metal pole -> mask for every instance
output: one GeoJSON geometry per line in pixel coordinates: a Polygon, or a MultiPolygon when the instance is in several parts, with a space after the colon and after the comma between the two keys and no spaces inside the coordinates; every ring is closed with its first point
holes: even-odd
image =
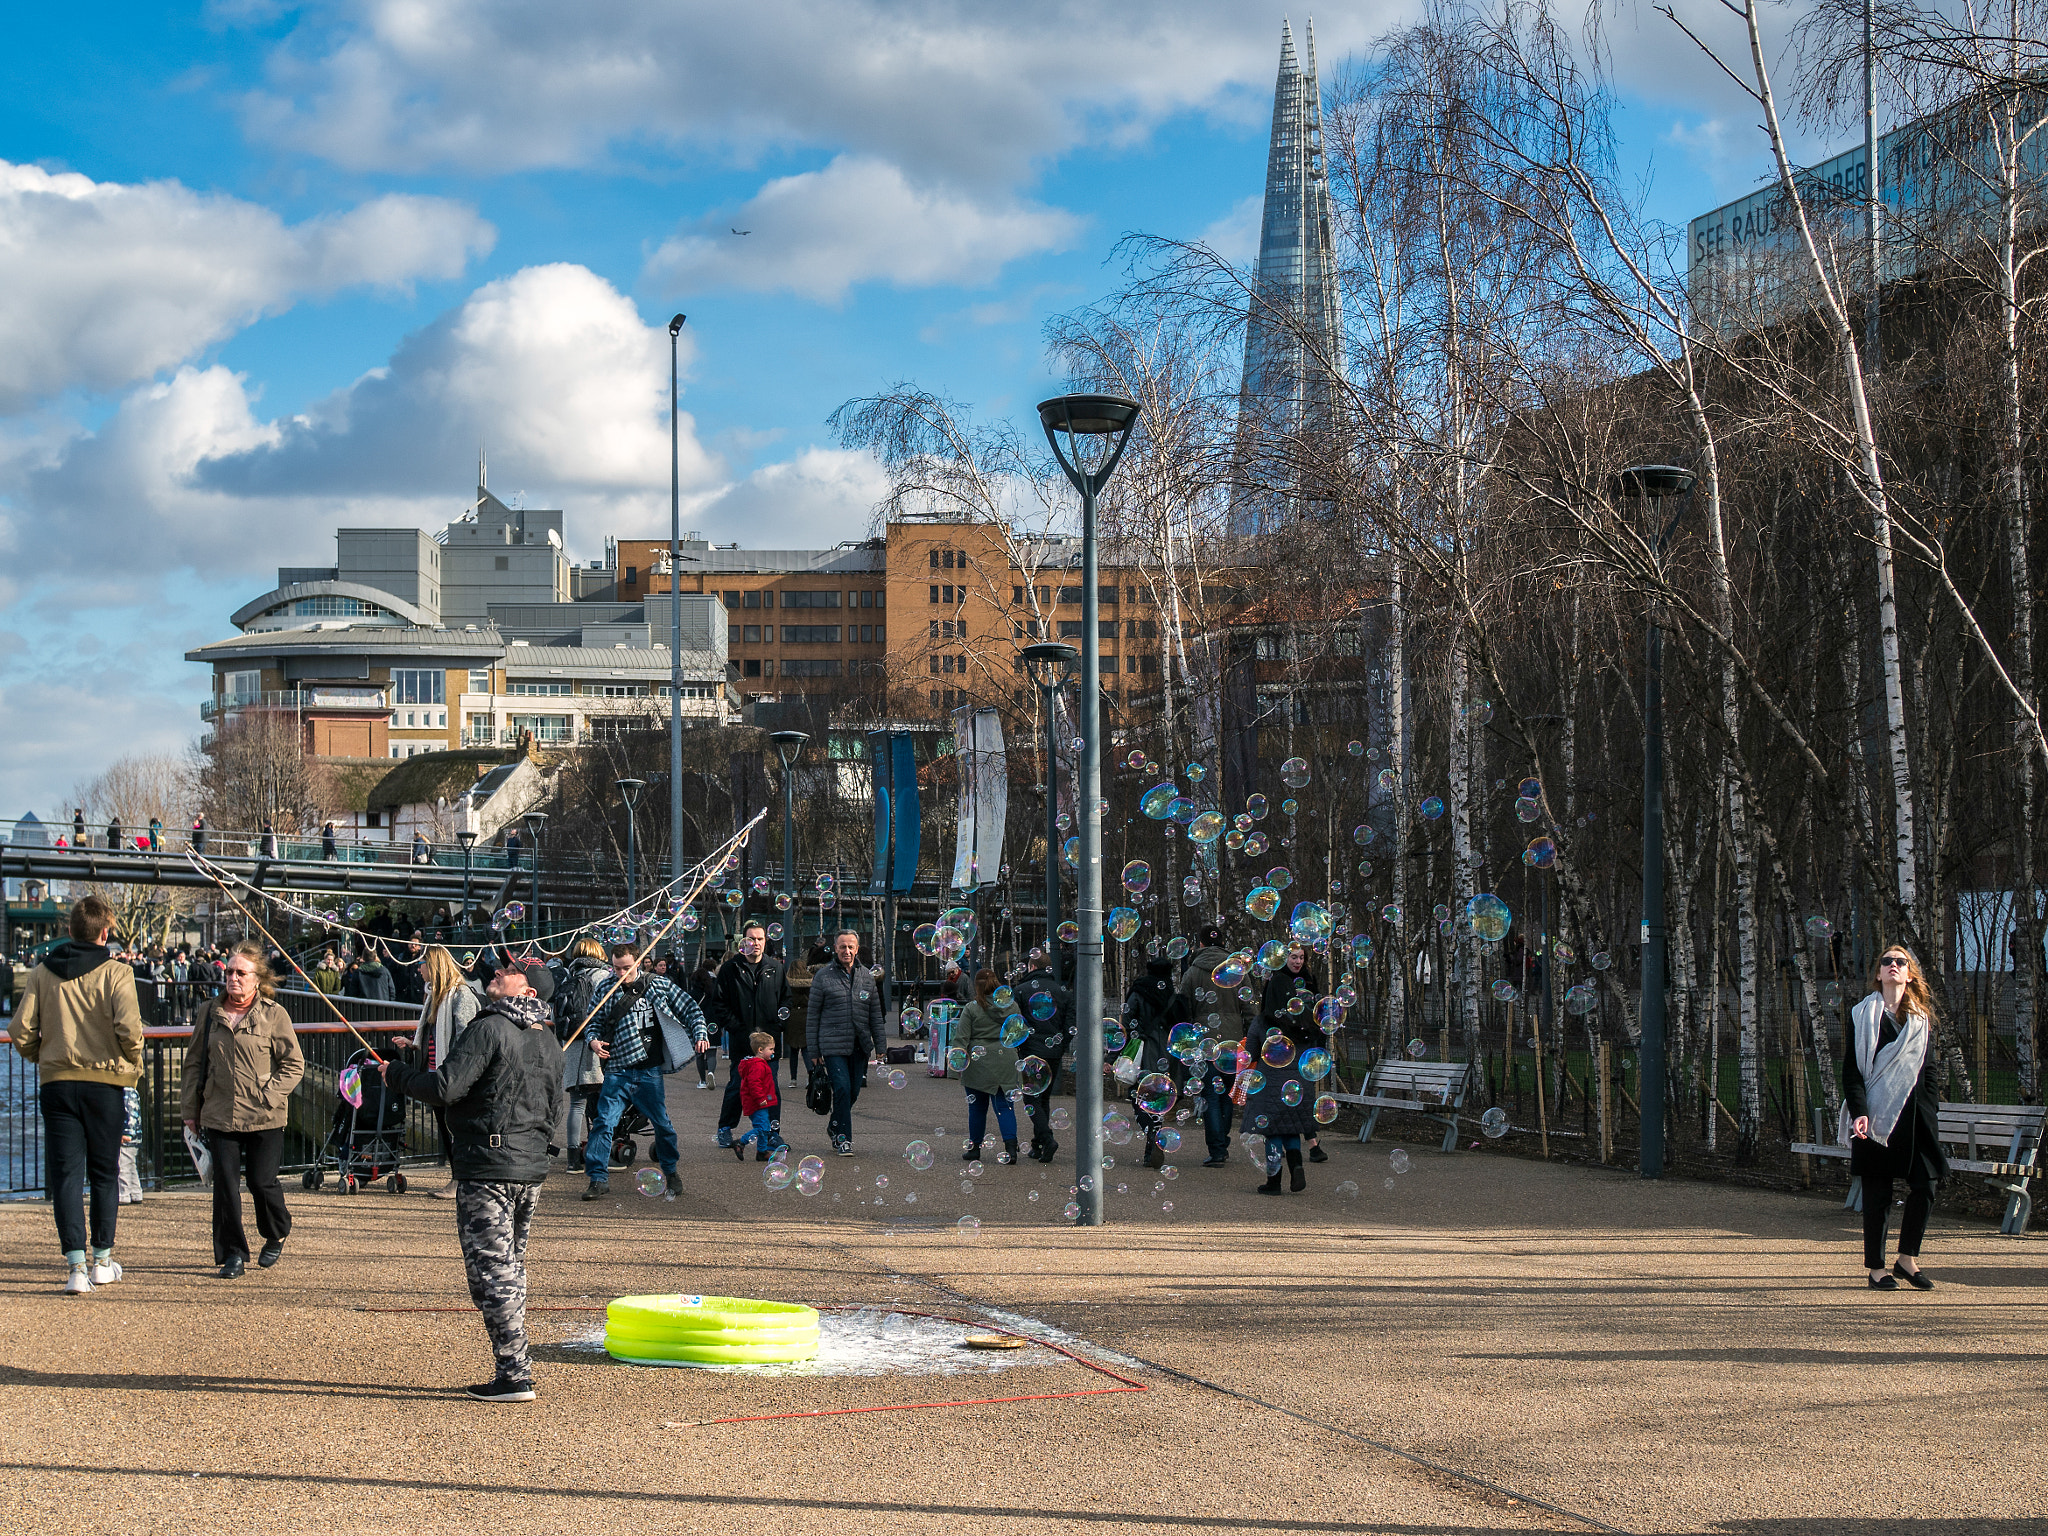
{"type": "Polygon", "coordinates": [[[795,899],[794,862],[793,779],[793,764],[785,757],[784,762],[785,815],[784,820],[784,891],[791,897],[792,925],[797,921],[797,909],[795,899]]]}
{"type": "Polygon", "coordinates": [[[535,935],[542,931],[540,895],[540,866],[539,862],[541,833],[539,827],[531,827],[533,841],[530,886],[531,891],[530,934],[535,935]]]}
{"type": "Polygon", "coordinates": [[[1103,939],[1100,800],[1099,591],[1095,483],[1089,475],[1082,488],[1083,628],[1080,728],[1081,742],[1076,817],[1080,821],[1077,968],[1075,995],[1077,1178],[1081,1225],[1098,1226],[1103,1222],[1102,1158],[1103,1044],[1103,939]]]}
{"type": "Polygon", "coordinates": [[[1056,987],[1061,982],[1061,969],[1057,943],[1060,845],[1057,823],[1057,741],[1054,714],[1057,683],[1041,680],[1045,714],[1046,770],[1046,830],[1045,917],[1047,968],[1056,987]]]}
{"type": "Polygon", "coordinates": [[[680,609],[679,573],[680,559],[678,337],[687,317],[677,313],[668,326],[671,339],[671,388],[672,508],[670,580],[671,616],[670,831],[672,880],[680,883],[685,873],[682,841],[683,811],[680,609]]]}
{"type": "Polygon", "coordinates": [[[629,815],[626,882],[629,908],[635,906],[637,902],[636,870],[637,866],[636,831],[636,819],[632,805],[629,801],[628,806],[629,815]]]}
{"type": "Polygon", "coordinates": [[[1879,371],[1882,361],[1880,333],[1881,248],[1881,207],[1879,165],[1876,152],[1875,117],[1875,45],[1874,0],[1864,0],[1864,144],[1866,160],[1866,187],[1865,214],[1869,288],[1866,298],[1864,368],[1871,375],[1879,371]]]}
{"type": "Polygon", "coordinates": [[[474,838],[463,839],[464,863],[463,900],[461,917],[458,926],[458,931],[466,929],[469,923],[471,906],[471,879],[473,846],[474,838]]]}
{"type": "Polygon", "coordinates": [[[1641,1135],[1639,1171],[1643,1178],[1660,1178],[1664,1172],[1665,1046],[1665,924],[1663,826],[1663,732],[1661,686],[1662,628],[1653,603],[1646,638],[1643,851],[1640,1075],[1639,1079],[1641,1135]]]}

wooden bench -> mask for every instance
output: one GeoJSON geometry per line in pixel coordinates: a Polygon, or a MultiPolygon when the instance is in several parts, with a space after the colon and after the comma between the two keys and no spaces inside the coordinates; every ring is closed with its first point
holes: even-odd
{"type": "Polygon", "coordinates": [[[1441,1150],[1454,1151],[1458,1133],[1458,1118],[1471,1078],[1468,1062],[1430,1062],[1387,1057],[1375,1065],[1361,1094],[1332,1093],[1337,1102],[1362,1106],[1367,1111],[1357,1140],[1370,1142],[1380,1113],[1384,1108],[1419,1114],[1447,1128],[1441,1150]]]}
{"type": "MultiPolygon", "coordinates": [[[[1939,1107],[1938,1135],[1954,1172],[1983,1175],[1990,1186],[2007,1198],[2000,1229],[2003,1234],[2017,1236],[2025,1231],[2031,1214],[2030,1178],[2048,1172],[2048,1163],[2041,1151],[2044,1110],[2043,1106],[1975,1104],[1943,1101],[1939,1107]]],[[[1793,1144],[1793,1153],[1847,1160],[1850,1148],[1838,1144],[1793,1144]]],[[[1852,1178],[1845,1207],[1860,1212],[1864,1206],[1861,1178],[1852,1178]]]]}

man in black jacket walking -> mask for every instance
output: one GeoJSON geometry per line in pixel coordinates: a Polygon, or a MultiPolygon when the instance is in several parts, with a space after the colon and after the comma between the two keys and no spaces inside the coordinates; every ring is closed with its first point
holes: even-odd
{"type": "Polygon", "coordinates": [[[725,961],[716,974],[708,1001],[713,1027],[728,1032],[728,1078],[717,1124],[717,1144],[728,1148],[742,1115],[738,1065],[752,1052],[744,1046],[754,1032],[766,1032],[777,1040],[777,1051],[771,1062],[780,1059],[783,1038],[789,1023],[790,994],[783,960],[766,956],[766,927],[751,919],[743,925],[736,954],[725,961]]]}
{"type": "MultiPolygon", "coordinates": [[[[1049,1163],[1059,1147],[1050,1123],[1050,1101],[1058,1087],[1063,1060],[1069,1046],[1072,1023],[1072,995],[1059,983],[1046,965],[1038,964],[1013,986],[1013,991],[1031,1032],[1015,1049],[1020,1062],[1034,1056],[1046,1064],[1044,1085],[1025,1094],[1033,1129],[1032,1143],[1026,1154],[1038,1162],[1049,1163]]],[[[1063,973],[1071,975],[1072,949],[1062,948],[1063,973]]]]}
{"type": "Polygon", "coordinates": [[[472,1400],[495,1403],[526,1402],[535,1398],[524,1320],[527,1287],[524,1260],[531,1220],[549,1164],[549,1139],[563,1103],[561,1050],[550,1027],[552,980],[541,962],[528,959],[502,968],[489,983],[486,1003],[436,1072],[422,1072],[405,1060],[384,1063],[387,1085],[408,1096],[445,1109],[457,1192],[458,1233],[472,1298],[483,1317],[496,1361],[495,1379],[466,1389],[472,1400]]]}

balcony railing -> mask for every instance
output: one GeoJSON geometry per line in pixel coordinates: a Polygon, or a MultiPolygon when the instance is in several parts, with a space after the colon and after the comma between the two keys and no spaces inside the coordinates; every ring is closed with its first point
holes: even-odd
{"type": "Polygon", "coordinates": [[[200,703],[201,720],[215,720],[223,715],[245,710],[340,711],[387,714],[390,707],[385,690],[370,688],[317,687],[297,690],[277,690],[216,696],[200,703]]]}

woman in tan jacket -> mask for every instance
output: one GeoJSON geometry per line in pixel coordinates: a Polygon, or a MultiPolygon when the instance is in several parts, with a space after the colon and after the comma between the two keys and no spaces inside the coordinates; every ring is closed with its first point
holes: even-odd
{"type": "Polygon", "coordinates": [[[255,1204],[258,1229],[265,1241],[257,1262],[266,1268],[276,1264],[292,1225],[278,1177],[290,1092],[304,1075],[304,1061],[291,1019],[275,999],[275,980],[258,945],[246,941],[233,947],[224,963],[223,994],[203,1009],[184,1063],[182,1100],[184,1125],[202,1133],[213,1161],[213,1242],[220,1278],[238,1278],[244,1273],[249,1251],[241,1216],[240,1183],[245,1179],[255,1204]]]}

